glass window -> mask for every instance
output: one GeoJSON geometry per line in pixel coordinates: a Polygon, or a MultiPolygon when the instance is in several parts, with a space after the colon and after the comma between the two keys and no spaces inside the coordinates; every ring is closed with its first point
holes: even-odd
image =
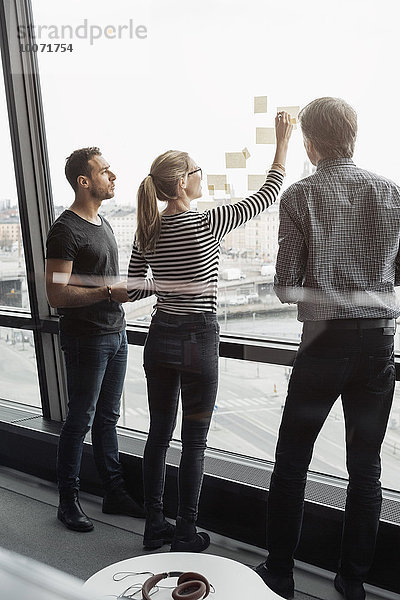
{"type": "MultiPolygon", "coordinates": [[[[397,21],[386,16],[397,7],[397,0],[386,0],[378,5],[369,2],[361,12],[358,4],[339,0],[327,30],[325,5],[317,0],[289,1],[283,12],[280,4],[254,0],[250,12],[246,3],[211,0],[189,5],[184,0],[118,1],[111,14],[107,5],[91,0],[69,3],[56,3],[52,0],[32,0],[56,215],[73,202],[73,193],[64,176],[65,159],[75,148],[98,145],[117,176],[115,198],[104,202],[101,210],[111,222],[119,244],[122,272],[126,269],[135,228],[135,192],[156,156],[170,147],[188,151],[203,170],[203,198],[196,203],[199,211],[243,198],[261,181],[273,159],[274,145],[257,143],[256,128],[272,127],[277,106],[303,106],[312,99],[328,94],[345,98],[356,108],[359,119],[359,134],[354,161],[361,166],[396,180],[399,175],[396,142],[400,135],[400,120],[384,116],[389,98],[397,98],[397,21]],[[250,153],[241,168],[226,168],[225,152],[246,153],[250,153]],[[208,176],[225,175],[227,186],[209,191],[208,176]],[[254,112],[254,97],[267,97],[266,112],[254,112]],[[371,85],[371,81],[384,81],[384,85],[371,85]],[[338,35],[348,43],[337,44],[338,35]]],[[[228,235],[222,243],[218,310],[223,332],[298,341],[301,329],[294,306],[282,306],[272,291],[279,219],[277,205],[250,223],[228,235]]],[[[271,459],[288,373],[284,368],[225,360],[221,366],[221,387],[210,436],[210,445],[271,459]],[[257,411],[264,411],[259,423],[270,430],[270,444],[254,443],[246,433],[257,411]],[[252,391],[235,396],[234,376],[224,376],[224,372],[240,373],[252,391]],[[240,411],[248,400],[254,411],[240,411]],[[233,418],[234,428],[225,426],[233,418]]],[[[121,424],[146,431],[148,425],[145,386],[140,349],[131,348],[121,424]]],[[[344,459],[338,448],[334,460],[329,459],[331,442],[344,424],[339,408],[335,407],[318,444],[312,468],[334,474],[343,473],[344,459]]],[[[285,187],[313,171],[305,153],[299,128],[293,134],[288,157],[285,187]]],[[[125,305],[128,320],[149,321],[154,298],[125,305]]],[[[20,31],[23,51],[29,51],[29,33],[20,31]]],[[[256,103],[265,111],[265,100],[256,103]]]]}
{"type": "MultiPolygon", "coordinates": [[[[208,438],[208,446],[247,456],[273,461],[278,432],[287,391],[291,368],[260,363],[221,358],[219,391],[208,438]]],[[[347,474],[345,459],[345,438],[344,421],[341,400],[337,399],[317,439],[310,468],[311,471],[346,478],[347,474]]],[[[122,402],[121,416],[119,425],[144,432],[148,431],[149,421],[145,380],[142,364],[143,348],[130,346],[128,368],[122,402]]],[[[382,483],[385,488],[400,491],[398,472],[400,465],[400,383],[397,383],[388,428],[382,450],[382,483]]],[[[181,412],[179,409],[174,438],[180,440],[181,412]]]]}
{"type": "MultiPolygon", "coordinates": [[[[208,445],[238,453],[274,461],[275,446],[285,400],[291,368],[223,358],[220,362],[220,387],[209,438],[208,445]]],[[[311,471],[346,478],[344,419],[341,400],[337,399],[317,439],[310,468],[311,471]]],[[[388,489],[399,490],[398,471],[400,464],[400,387],[397,383],[387,432],[382,449],[382,485],[388,489]]]]}
{"type": "Polygon", "coordinates": [[[143,369],[143,347],[129,345],[128,364],[121,404],[121,416],[119,422],[120,426],[144,432],[147,432],[149,427],[149,418],[147,400],[146,382],[143,369]]]}
{"type": "MultiPolygon", "coordinates": [[[[151,2],[120,0],[110,15],[108,7],[94,0],[76,1],[72,12],[68,3],[56,3],[51,0],[33,0],[34,13],[55,205],[58,211],[72,203],[72,192],[63,174],[65,157],[76,147],[99,145],[118,176],[115,199],[103,203],[102,210],[109,217],[119,242],[122,270],[126,268],[135,227],[135,194],[154,157],[169,148],[187,150],[204,169],[203,199],[197,203],[200,211],[224,202],[233,202],[249,193],[258,186],[273,158],[273,145],[256,143],[256,127],[272,127],[277,106],[302,106],[315,97],[329,94],[346,98],[357,110],[359,118],[359,137],[354,158],[359,165],[396,180],[398,176],[396,141],[400,134],[399,120],[382,127],[382,109],[387,106],[387,99],[396,97],[397,41],[396,20],[385,18],[397,5],[396,0],[385,0],[383,5],[370,3],[360,12],[358,4],[340,0],[337,9],[330,13],[330,28],[326,29],[326,8],[317,0],[289,1],[283,14],[280,4],[254,0],[250,12],[245,2],[205,1],[197,5],[180,0],[151,2]],[[225,152],[241,152],[247,147],[250,154],[243,168],[226,168],[225,152]],[[227,187],[208,191],[208,176],[218,174],[226,176],[227,187]],[[257,109],[268,112],[255,112],[254,97],[267,97],[257,101],[257,109]],[[349,42],[337,45],[338,34],[349,42]],[[385,81],[385,85],[371,85],[371,81],[385,81]]],[[[252,222],[226,236],[222,245],[219,310],[225,330],[266,337],[298,339],[299,328],[294,307],[282,306],[271,290],[277,249],[278,211],[276,206],[252,222]]],[[[304,151],[300,129],[293,133],[287,165],[286,186],[313,171],[304,151]]],[[[152,300],[126,308],[129,320],[149,318],[152,300]]],[[[25,48],[29,37],[21,31],[21,42],[25,48]]]]}
{"type": "Polygon", "coordinates": [[[40,395],[38,381],[36,359],[33,335],[32,331],[12,328],[0,327],[0,380],[1,398],[4,399],[35,407],[41,407],[40,395]]]}
{"type": "Polygon", "coordinates": [[[2,184],[0,194],[0,307],[11,307],[29,310],[29,300],[27,286],[23,244],[19,213],[12,152],[9,130],[8,118],[3,77],[1,75],[0,90],[0,129],[5,134],[0,136],[0,156],[2,168],[2,184]]]}

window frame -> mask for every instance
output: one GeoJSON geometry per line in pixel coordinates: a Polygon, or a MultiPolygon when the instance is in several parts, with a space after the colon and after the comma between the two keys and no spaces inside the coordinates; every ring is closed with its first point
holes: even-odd
{"type": "Polygon", "coordinates": [[[22,328],[32,329],[34,336],[38,378],[44,418],[59,420],[65,415],[66,406],[65,375],[58,342],[53,335],[46,333],[42,330],[42,320],[53,314],[47,302],[43,281],[44,265],[44,251],[47,230],[54,217],[44,118],[36,53],[20,53],[18,38],[16,34],[18,26],[26,26],[33,21],[32,9],[30,0],[18,0],[14,2],[0,1],[0,44],[12,149],[25,260],[30,309],[25,321],[21,314],[13,316],[10,312],[2,310],[0,314],[0,324],[22,328]]]}

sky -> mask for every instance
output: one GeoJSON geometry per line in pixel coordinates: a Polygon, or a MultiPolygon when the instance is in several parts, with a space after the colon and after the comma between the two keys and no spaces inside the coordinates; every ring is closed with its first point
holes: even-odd
{"type": "MultiPolygon", "coordinates": [[[[289,0],[282,2],[267,0],[168,0],[68,0],[32,0],[35,25],[43,27],[39,44],[72,43],[73,52],[38,52],[38,56],[54,203],[68,206],[73,200],[72,191],[64,176],[65,159],[75,148],[98,145],[117,176],[116,199],[118,203],[134,206],[137,188],[156,156],[170,148],[188,151],[205,174],[226,174],[237,195],[247,194],[247,174],[262,174],[272,162],[274,146],[255,144],[255,127],[272,127],[277,105],[304,105],[316,97],[337,96],[346,99],[358,112],[359,134],[354,159],[358,165],[400,182],[397,152],[400,128],[396,107],[398,94],[398,30],[395,17],[398,0],[338,0],[334,3],[317,0],[289,0]],[[92,41],[88,38],[56,39],[49,37],[50,28],[83,27],[86,21],[87,27],[102,28],[102,38],[92,41]],[[225,169],[225,152],[241,151],[245,146],[251,153],[246,169],[225,169]],[[126,28],[121,39],[107,39],[103,29],[132,24],[133,31],[137,26],[146,27],[146,37],[129,37],[126,28]],[[268,113],[254,115],[253,97],[268,96],[268,113]]],[[[301,133],[299,129],[293,132],[288,155],[286,185],[301,178],[306,160],[301,133]]],[[[0,198],[16,198],[9,134],[0,138],[0,154],[4,171],[0,198]]],[[[6,132],[8,127],[3,84],[0,88],[0,127],[6,132]]],[[[203,185],[204,197],[208,197],[207,186],[203,185]]]]}

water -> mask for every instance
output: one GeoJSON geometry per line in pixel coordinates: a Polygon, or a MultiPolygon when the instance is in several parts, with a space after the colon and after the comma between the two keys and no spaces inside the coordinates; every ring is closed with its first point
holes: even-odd
{"type": "Polygon", "coordinates": [[[243,317],[236,315],[230,318],[225,318],[224,313],[218,316],[221,327],[221,333],[227,333],[254,336],[269,339],[285,340],[299,342],[301,334],[302,324],[297,319],[297,312],[296,308],[287,308],[289,309],[277,310],[261,313],[254,312],[252,317],[247,316],[243,317]]]}

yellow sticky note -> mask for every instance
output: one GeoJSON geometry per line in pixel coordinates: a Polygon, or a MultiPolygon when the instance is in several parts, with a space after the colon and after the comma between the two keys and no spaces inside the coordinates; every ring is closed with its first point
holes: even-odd
{"type": "Polygon", "coordinates": [[[297,119],[298,115],[300,111],[300,107],[298,106],[280,106],[282,107],[277,107],[277,112],[285,111],[286,112],[293,118],[297,119]]]}
{"type": "Polygon", "coordinates": [[[213,186],[214,188],[215,189],[220,190],[224,190],[225,189],[226,181],[226,175],[207,175],[207,180],[208,186],[213,186]]]}
{"type": "Polygon", "coordinates": [[[254,175],[248,175],[248,190],[259,190],[265,182],[266,178],[266,174],[256,174],[254,175]]]}
{"type": "Polygon", "coordinates": [[[275,138],[275,129],[271,128],[257,127],[256,130],[256,144],[275,144],[276,139],[275,138]]]}
{"type": "Polygon", "coordinates": [[[243,153],[241,152],[233,152],[229,153],[225,153],[226,167],[227,168],[246,168],[246,159],[243,153]]]}
{"type": "Polygon", "coordinates": [[[208,185],[208,190],[210,195],[214,195],[214,185],[208,185]]]}
{"type": "Polygon", "coordinates": [[[267,96],[257,96],[259,97],[254,97],[254,113],[266,113],[267,111],[267,96]]]}
{"type": "Polygon", "coordinates": [[[225,193],[230,194],[230,184],[225,184],[225,193]]]}
{"type": "Polygon", "coordinates": [[[244,155],[246,160],[251,156],[249,151],[246,146],[242,151],[242,152],[244,155]]]}

